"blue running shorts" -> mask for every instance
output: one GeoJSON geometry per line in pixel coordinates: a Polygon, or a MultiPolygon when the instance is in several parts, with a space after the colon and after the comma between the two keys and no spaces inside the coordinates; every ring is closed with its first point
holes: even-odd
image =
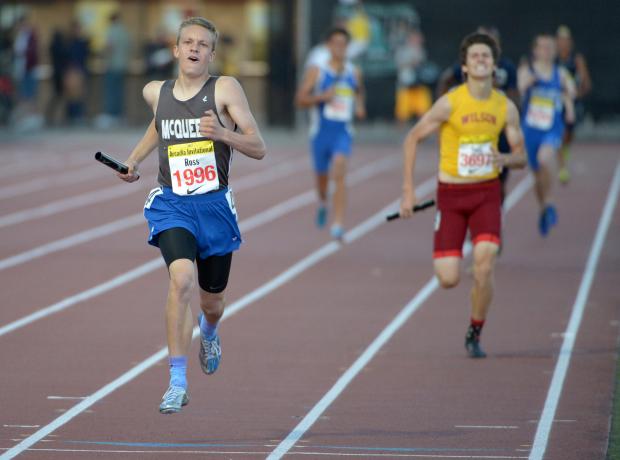
{"type": "Polygon", "coordinates": [[[158,237],[160,233],[166,230],[179,227],[187,230],[193,234],[197,242],[199,256],[204,259],[210,256],[221,256],[237,250],[242,242],[240,231],[237,222],[237,218],[232,191],[228,189],[199,195],[181,196],[174,194],[170,187],[159,186],[150,192],[145,203],[144,212],[149,228],[149,244],[158,247],[158,237]]]}
{"type": "Polygon", "coordinates": [[[559,149],[562,143],[562,139],[563,129],[555,129],[548,131],[543,131],[523,126],[522,128],[524,136],[525,144],[529,165],[533,171],[538,171],[540,166],[538,159],[538,152],[543,145],[548,145],[556,150],[559,149]]]}
{"type": "Polygon", "coordinates": [[[337,130],[327,130],[319,131],[315,136],[311,138],[311,149],[314,168],[316,173],[321,174],[327,174],[334,154],[342,154],[347,157],[351,156],[352,146],[352,135],[345,129],[339,129],[337,130]]]}

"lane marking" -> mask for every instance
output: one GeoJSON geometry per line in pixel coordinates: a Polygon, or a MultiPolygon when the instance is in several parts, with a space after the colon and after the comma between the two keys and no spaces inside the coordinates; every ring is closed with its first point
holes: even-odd
{"type": "Polygon", "coordinates": [[[67,198],[56,200],[43,205],[0,216],[0,228],[4,228],[13,225],[57,214],[66,211],[118,198],[125,197],[132,191],[146,191],[146,188],[140,186],[136,187],[130,187],[126,184],[119,184],[117,185],[67,198]]]}
{"type": "MultiPolygon", "coordinates": [[[[316,404],[300,422],[267,458],[269,460],[276,460],[281,458],[293,448],[297,442],[346,388],[352,381],[372,359],[377,353],[434,292],[439,286],[434,275],[411,300],[382,331],[321,399],[316,404]]],[[[506,214],[522,198],[532,185],[533,181],[529,174],[521,180],[507,198],[504,205],[506,214]]],[[[464,249],[464,257],[468,255],[471,250],[471,245],[466,245],[464,249]]]]}
{"type": "MultiPolygon", "coordinates": [[[[0,327],[0,337],[46,317],[71,307],[76,304],[97,296],[135,280],[165,265],[160,256],[108,281],[57,302],[0,327]]],[[[240,230],[244,233],[259,227],[306,205],[315,201],[314,191],[307,191],[297,196],[278,204],[239,223],[240,230]]],[[[364,181],[378,172],[389,167],[395,163],[394,159],[386,158],[367,165],[351,173],[351,182],[356,184],[364,181]]]]}
{"type": "Polygon", "coordinates": [[[577,334],[581,324],[590,290],[595,277],[598,261],[605,242],[606,236],[610,225],[620,189],[620,160],[616,165],[615,171],[592,244],[579,288],[572,310],[568,325],[566,329],[562,344],[534,439],[532,450],[529,457],[530,460],[542,460],[546,450],[550,433],[563,388],[564,383],[569,366],[577,334]]]}
{"type": "Polygon", "coordinates": [[[18,425],[4,424],[3,427],[10,428],[37,428],[41,426],[42,425],[18,425]]]}
{"type": "Polygon", "coordinates": [[[63,396],[47,396],[47,399],[50,400],[82,400],[87,398],[85,396],[81,397],[63,396]]]}
{"type": "Polygon", "coordinates": [[[90,180],[95,177],[101,177],[101,169],[93,167],[95,165],[89,165],[78,170],[60,174],[50,174],[34,179],[16,184],[0,187],[0,200],[33,193],[52,187],[57,187],[65,185],[70,185],[90,180]]]}
{"type": "Polygon", "coordinates": [[[470,429],[516,429],[520,428],[518,426],[506,425],[455,425],[455,428],[470,429]]]}
{"type": "MultiPolygon", "coordinates": [[[[144,216],[140,213],[132,216],[113,221],[39,246],[15,255],[0,260],[0,271],[44,256],[59,251],[99,238],[139,225],[145,224],[144,216]]],[[[308,190],[274,206],[263,213],[257,214],[245,220],[245,225],[254,228],[282,216],[291,211],[315,202],[315,194],[314,190],[308,190]]],[[[252,188],[264,183],[268,183],[280,177],[288,175],[299,168],[299,159],[284,165],[268,174],[261,172],[250,174],[239,179],[234,187],[236,192],[252,188]],[[263,179],[262,183],[257,179],[263,179]]],[[[350,173],[347,182],[348,186],[353,186],[367,179],[374,173],[383,172],[397,163],[394,158],[389,157],[373,162],[350,173]]]]}
{"type": "MultiPolygon", "coordinates": [[[[116,185],[86,193],[82,193],[68,198],[64,198],[41,205],[0,216],[0,228],[22,223],[82,207],[118,198],[124,198],[131,193],[144,192],[149,188],[140,184],[136,187],[131,187],[125,183],[121,183],[116,185]]],[[[291,174],[295,170],[302,169],[300,160],[293,160],[276,167],[275,165],[272,171],[261,171],[252,173],[245,177],[240,178],[237,182],[237,187],[245,187],[244,181],[253,186],[262,177],[265,183],[280,177],[291,174]]]]}
{"type": "MultiPolygon", "coordinates": [[[[299,451],[297,452],[289,452],[288,455],[311,456],[355,457],[372,458],[407,458],[446,459],[463,459],[498,460],[505,459],[509,460],[516,459],[527,459],[527,456],[495,455],[462,455],[399,453],[374,453],[370,452],[364,453],[342,452],[299,451]]],[[[265,456],[269,451],[237,451],[215,450],[124,450],[98,449],[37,448],[30,448],[28,452],[55,452],[78,453],[131,454],[167,454],[178,455],[182,454],[195,455],[258,455],[265,456]]]]}
{"type": "MultiPolygon", "coordinates": [[[[132,380],[167,356],[167,348],[165,347],[149,357],[68,410],[64,413],[0,456],[0,460],[7,460],[15,457],[89,408],[94,404],[114,391],[132,380]]],[[[222,320],[225,320],[249,305],[270,293],[301,273],[342,248],[344,246],[334,241],[331,241],[302,259],[268,282],[244,296],[226,308],[222,320]]],[[[399,203],[399,199],[394,201],[358,226],[364,227],[368,233],[384,223],[387,212],[399,203]],[[374,227],[368,226],[367,222],[371,220],[375,222],[374,227]]],[[[433,190],[436,185],[436,178],[430,178],[416,189],[416,193],[421,197],[433,190]]],[[[345,233],[344,241],[349,243],[363,236],[355,227],[349,232],[354,236],[345,233]]],[[[200,332],[197,325],[193,330],[192,338],[197,338],[200,332]]],[[[156,260],[163,265],[162,261],[156,260]]]]}

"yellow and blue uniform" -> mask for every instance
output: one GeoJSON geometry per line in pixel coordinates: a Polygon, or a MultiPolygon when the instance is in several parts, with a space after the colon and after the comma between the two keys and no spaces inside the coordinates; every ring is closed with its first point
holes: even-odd
{"type": "Polygon", "coordinates": [[[542,145],[548,145],[557,150],[561,146],[564,127],[562,112],[563,108],[562,97],[562,87],[559,67],[555,65],[551,77],[548,81],[536,74],[533,68],[531,70],[536,77],[536,81],[527,91],[523,102],[522,125],[526,149],[530,166],[535,171],[539,170],[538,153],[542,145]]]}
{"type": "Polygon", "coordinates": [[[351,63],[346,63],[342,73],[337,73],[328,66],[320,66],[318,79],[314,89],[314,93],[322,93],[335,85],[335,96],[331,101],[319,104],[312,109],[310,133],[311,149],[315,171],[320,174],[327,174],[332,158],[335,154],[341,154],[347,156],[351,155],[352,145],[352,124],[355,107],[355,97],[358,90],[358,84],[355,76],[354,67],[351,63]]]}

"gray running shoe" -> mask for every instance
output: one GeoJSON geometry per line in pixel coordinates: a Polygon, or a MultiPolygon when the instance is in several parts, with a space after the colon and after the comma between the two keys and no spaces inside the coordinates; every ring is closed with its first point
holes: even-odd
{"type": "MultiPolygon", "coordinates": [[[[219,335],[216,333],[212,339],[204,339],[200,334],[200,344],[199,359],[201,367],[204,373],[209,375],[214,373],[218,369],[221,359],[222,353],[219,335]]],[[[200,324],[202,313],[198,319],[198,323],[200,324]]]]}
{"type": "Polygon", "coordinates": [[[186,390],[182,387],[171,385],[170,386],[162,397],[162,401],[159,407],[160,413],[165,414],[177,413],[181,411],[182,407],[188,404],[189,398],[186,390]]]}

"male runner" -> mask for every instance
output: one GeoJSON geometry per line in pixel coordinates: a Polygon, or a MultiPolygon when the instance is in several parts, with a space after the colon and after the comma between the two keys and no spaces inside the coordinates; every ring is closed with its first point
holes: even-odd
{"type": "Polygon", "coordinates": [[[232,252],[238,249],[241,241],[232,193],[227,184],[233,148],[252,158],[262,159],[267,151],[241,86],[234,78],[210,76],[209,65],[214,58],[218,32],[213,23],[203,18],[195,17],[186,20],[180,25],[174,55],[178,62],[179,74],[177,80],[153,81],[144,86],[143,96],[155,115],[144,136],[127,158],[128,174],[118,176],[129,183],[138,179],[138,165],[159,145],[159,186],[149,193],[144,209],[150,232],[149,243],[159,247],[168,268],[170,281],[166,306],[166,327],[169,356],[170,382],[159,407],[161,413],[176,413],[188,402],[186,371],[193,324],[189,302],[195,283],[194,262],[197,266],[201,313],[198,320],[201,332],[200,363],[205,374],[212,374],[217,370],[222,355],[217,327],[225,306],[224,298],[231,264],[232,252]]]}
{"type": "Polygon", "coordinates": [[[317,210],[316,223],[320,229],[327,224],[327,198],[330,169],[335,185],[333,200],[333,216],[331,230],[332,237],[339,240],[344,236],[344,215],[346,203],[346,185],[345,181],[347,162],[352,150],[352,121],[354,115],[361,119],[365,118],[364,89],[361,71],[346,59],[346,52],[350,37],[349,33],[343,28],[336,27],[329,30],[326,35],[325,43],[331,54],[329,62],[325,65],[313,65],[309,67],[297,92],[296,102],[299,107],[312,108],[310,133],[312,154],[319,200],[319,206],[317,210]]]}
{"type": "Polygon", "coordinates": [[[523,130],[529,163],[535,177],[537,199],[540,206],[538,225],[540,233],[543,237],[547,236],[551,228],[557,224],[558,218],[551,194],[554,177],[553,173],[558,150],[560,148],[564,129],[563,108],[566,108],[566,117],[568,121],[574,121],[574,110],[573,101],[575,94],[574,82],[566,70],[555,63],[556,55],[555,36],[548,34],[539,34],[534,39],[532,51],[532,61],[523,63],[518,70],[518,86],[523,99],[523,130]]]}
{"type": "MultiPolygon", "coordinates": [[[[507,56],[501,56],[496,65],[496,70],[494,74],[494,87],[504,92],[509,99],[519,108],[519,95],[517,87],[517,70],[513,62],[507,56]]],[[[454,65],[446,69],[442,74],[437,85],[437,94],[441,96],[446,93],[454,86],[460,85],[465,81],[465,77],[462,71],[462,66],[460,62],[456,62],[454,65]]],[[[480,26],[476,31],[480,33],[486,33],[495,39],[499,47],[501,48],[500,34],[498,29],[492,26],[488,27],[484,26],[480,26]]],[[[509,174],[509,168],[503,168],[499,177],[501,184],[502,204],[506,195],[506,190],[509,174]]],[[[499,136],[498,150],[503,153],[510,153],[510,147],[503,131],[499,136]]]]}
{"type": "Polygon", "coordinates": [[[412,216],[412,208],[416,204],[415,187],[413,181],[418,143],[436,130],[440,129],[440,150],[437,198],[438,211],[436,217],[434,243],[434,269],[440,285],[445,288],[455,287],[459,282],[463,243],[468,227],[473,241],[473,272],[474,284],[471,291],[471,321],[465,339],[467,354],[474,359],[487,356],[480,346],[480,335],[492,300],[494,265],[500,242],[501,224],[501,194],[498,176],[502,167],[522,168],[526,165],[517,107],[504,94],[493,88],[493,76],[499,57],[499,48],[495,40],[487,34],[474,33],[465,37],[460,46],[460,59],[466,82],[438,99],[427,114],[408,132],[404,145],[403,192],[399,214],[404,218],[412,216]],[[503,155],[497,151],[498,137],[504,128],[512,153],[503,155]]]}
{"type": "Polygon", "coordinates": [[[584,107],[583,98],[592,90],[592,84],[588,67],[586,60],[582,53],[575,51],[571,30],[567,26],[563,25],[558,28],[556,35],[558,51],[557,63],[565,68],[569,73],[573,79],[576,85],[576,96],[574,100],[575,110],[575,121],[566,123],[565,129],[559,156],[558,155],[559,167],[558,178],[562,184],[566,184],[570,179],[570,171],[568,165],[570,157],[570,146],[573,140],[574,131],[576,124],[582,119],[584,112],[584,107]]]}

